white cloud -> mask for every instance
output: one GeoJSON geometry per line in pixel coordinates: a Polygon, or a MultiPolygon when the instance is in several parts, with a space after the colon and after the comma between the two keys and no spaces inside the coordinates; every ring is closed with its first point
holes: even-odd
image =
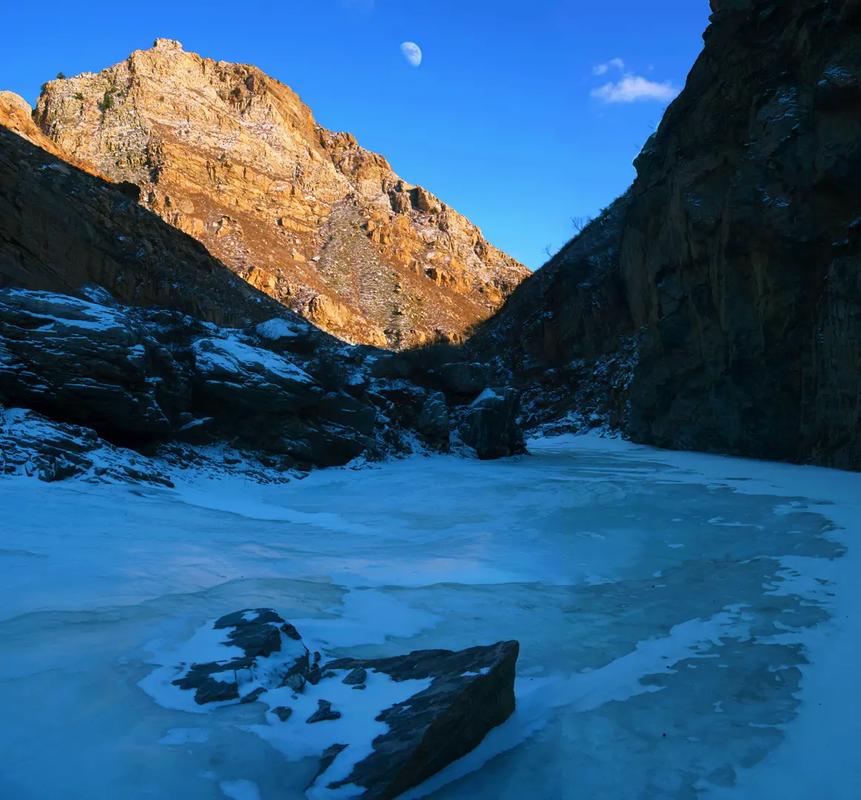
{"type": "Polygon", "coordinates": [[[593,66],[593,74],[597,76],[605,75],[612,69],[622,71],[624,68],[624,63],[623,59],[617,57],[612,59],[605,63],[600,64],[593,66]]]}
{"type": "Polygon", "coordinates": [[[627,74],[618,81],[612,81],[592,90],[592,96],[606,103],[631,103],[641,101],[652,101],[667,102],[676,97],[679,91],[668,82],[655,82],[634,74],[627,74]]]}

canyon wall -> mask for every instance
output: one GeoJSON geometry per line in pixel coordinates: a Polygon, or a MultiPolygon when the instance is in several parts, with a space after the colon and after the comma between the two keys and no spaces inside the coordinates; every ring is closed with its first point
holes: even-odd
{"type": "Polygon", "coordinates": [[[667,447],[704,450],[861,468],[861,104],[861,5],[853,0],[789,3],[766,0],[714,0],[704,48],[679,95],[635,162],[637,176],[630,190],[518,290],[500,314],[480,330],[470,345],[472,353],[503,362],[528,394],[533,424],[566,417],[575,425],[610,424],[636,440],[667,447]]]}

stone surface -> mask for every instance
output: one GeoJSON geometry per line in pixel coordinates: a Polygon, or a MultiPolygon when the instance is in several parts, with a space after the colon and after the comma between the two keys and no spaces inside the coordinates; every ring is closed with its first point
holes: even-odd
{"type": "Polygon", "coordinates": [[[239,279],[193,239],[138,205],[121,187],[76,168],[0,125],[0,287],[16,287],[74,294],[97,284],[122,304],[178,310],[204,321],[236,327],[292,314],[239,279]]]}
{"type": "Polygon", "coordinates": [[[529,271],[488,243],[473,224],[425,190],[400,180],[383,157],[362,149],[350,134],[330,132],[317,124],[310,111],[288,87],[252,66],[213,61],[159,39],[151,49],[135,51],[124,61],[103,71],[45,83],[34,118],[59,152],[72,153],[93,170],[140,188],[140,203],[197,240],[245,281],[343,339],[393,348],[406,348],[441,339],[459,341],[472,326],[491,315],[529,271]]]}
{"type": "Polygon", "coordinates": [[[407,700],[383,711],[378,718],[389,726],[388,732],[374,740],[374,752],[356,765],[349,777],[328,787],[356,784],[366,790],[361,796],[367,800],[389,800],[421,782],[477,746],[489,730],[505,721],[515,709],[513,684],[519,647],[514,641],[456,651],[436,650],[416,651],[404,656],[372,660],[342,659],[326,665],[333,669],[354,669],[358,667],[387,674],[396,681],[431,678],[430,686],[407,700]]]}
{"type": "MultiPolygon", "coordinates": [[[[0,314],[0,405],[34,410],[58,423],[85,426],[107,442],[148,453],[173,443],[194,448],[222,443],[250,453],[268,468],[341,465],[358,456],[376,457],[420,448],[447,450],[450,431],[449,398],[433,389],[415,384],[431,373],[425,351],[398,355],[339,342],[243,282],[193,240],[135,203],[122,188],[74,168],[0,126],[0,314]],[[381,370],[387,359],[404,358],[403,379],[393,363],[381,370]]],[[[91,475],[68,436],[53,442],[69,441],[69,463],[50,454],[36,471],[39,476],[77,474],[73,461],[91,475]]],[[[138,474],[136,469],[105,474],[138,474]]]]}
{"type": "Polygon", "coordinates": [[[364,683],[367,678],[367,671],[360,667],[356,667],[348,673],[346,677],[343,679],[343,683],[350,685],[359,685],[364,683]]]}
{"type": "Polygon", "coordinates": [[[516,291],[503,311],[477,334],[464,358],[503,359],[524,391],[530,423],[566,419],[576,426],[605,424],[622,429],[635,440],[667,447],[713,451],[861,469],[861,206],[856,189],[861,179],[861,51],[858,4],[850,0],[816,4],[816,8],[764,0],[716,2],[704,49],[681,92],[635,162],[638,175],[630,191],[516,291]]]}
{"type": "Polygon", "coordinates": [[[523,433],[517,421],[519,398],[517,392],[510,387],[486,388],[466,409],[462,415],[459,429],[461,437],[466,444],[473,448],[480,459],[493,459],[525,452],[523,433]]]}
{"type": "Polygon", "coordinates": [[[98,302],[52,293],[0,288],[0,404],[29,408],[60,421],[89,427],[114,444],[150,449],[161,443],[180,440],[198,443],[229,441],[241,447],[288,458],[295,465],[331,465],[345,462],[363,452],[376,451],[374,405],[333,388],[328,392],[312,374],[321,367],[319,360],[268,349],[253,327],[245,330],[215,328],[176,312],[136,309],[112,303],[100,295],[98,302]]]}
{"type": "Polygon", "coordinates": [[[47,482],[75,478],[92,481],[116,481],[168,486],[174,485],[162,470],[162,466],[134,452],[111,446],[103,440],[90,428],[55,422],[31,410],[16,408],[4,409],[0,404],[0,475],[24,475],[38,478],[47,482]]]}
{"type": "Polygon", "coordinates": [[[450,427],[450,418],[445,396],[442,392],[430,392],[423,402],[416,423],[416,427],[421,435],[431,442],[437,443],[441,449],[447,449],[450,427]]]}
{"type": "Polygon", "coordinates": [[[332,703],[322,699],[318,701],[318,709],[312,715],[307,718],[306,723],[312,724],[324,721],[336,720],[341,718],[341,713],[332,709],[332,703]]]}
{"type": "Polygon", "coordinates": [[[310,657],[295,628],[271,609],[251,609],[228,614],[196,634],[195,638],[224,630],[225,657],[214,661],[180,666],[182,674],[170,682],[174,692],[193,692],[196,704],[258,702],[271,706],[266,719],[275,730],[258,732],[288,754],[308,738],[307,723],[329,730],[330,739],[316,738],[321,744],[319,769],[311,783],[317,793],[334,796],[349,784],[349,796],[374,800],[389,800],[418,784],[476,747],[490,730],[508,719],[515,707],[514,682],[519,646],[514,640],[457,651],[424,650],[382,659],[336,659],[319,666],[317,656],[310,657]],[[287,691],[293,705],[305,708],[306,719],[295,719],[294,710],[283,703],[287,691]],[[337,708],[319,693],[334,694],[341,690],[337,708]],[[341,777],[326,778],[343,753],[346,758],[334,772],[341,777]],[[406,686],[406,690],[394,695],[403,699],[393,702],[392,687],[406,686]],[[288,677],[302,675],[307,680],[294,686],[288,677]],[[310,678],[315,669],[319,673],[317,686],[310,678]],[[350,689],[364,689],[360,696],[350,689]],[[382,705],[373,705],[378,696],[382,705]]]}
{"type": "Polygon", "coordinates": [[[72,154],[65,152],[52,141],[39,127],[32,118],[33,109],[25,99],[10,91],[0,90],[0,125],[15,133],[40,148],[82,170],[95,173],[95,168],[91,165],[80,160],[72,154]]]}
{"type": "Polygon", "coordinates": [[[434,372],[444,391],[450,394],[475,397],[492,381],[492,368],[486,363],[463,361],[453,361],[438,365],[434,368],[434,372]]]}
{"type": "MultiPolygon", "coordinates": [[[[291,675],[305,675],[310,667],[309,653],[306,647],[294,637],[295,629],[270,609],[248,609],[224,616],[213,623],[213,631],[225,630],[223,645],[228,648],[238,648],[241,652],[216,661],[190,664],[181,676],[171,682],[181,690],[194,691],[194,701],[200,705],[216,702],[223,703],[231,701],[252,702],[260,698],[271,685],[283,685],[291,675]],[[265,661],[275,654],[281,657],[264,668],[265,661]]],[[[290,716],[282,711],[279,717],[285,720],[290,716]]]]}

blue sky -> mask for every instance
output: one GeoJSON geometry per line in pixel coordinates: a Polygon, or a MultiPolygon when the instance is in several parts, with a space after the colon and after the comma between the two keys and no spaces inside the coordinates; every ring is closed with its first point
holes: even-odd
{"type": "Polygon", "coordinates": [[[187,50],[226,60],[253,63],[296,89],[325,127],[353,132],[364,146],[384,154],[404,179],[425,186],[476,222],[493,242],[534,269],[573,234],[571,217],[591,216],[622,192],[633,178],[632,159],[657,124],[671,92],[680,88],[701,47],[709,11],[707,0],[512,1],[508,0],[286,0],[276,3],[247,0],[200,2],[181,0],[122,3],[93,0],[86,3],[9,3],[0,35],[0,85],[34,102],[41,83],[61,71],[69,75],[114,64],[159,36],[180,39],[187,50]],[[414,68],[400,50],[404,41],[416,42],[424,52],[421,64],[414,68]]]}

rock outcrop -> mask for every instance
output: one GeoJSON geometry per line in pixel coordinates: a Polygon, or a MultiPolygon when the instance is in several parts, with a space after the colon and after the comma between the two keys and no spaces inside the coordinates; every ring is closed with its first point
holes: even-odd
{"type": "Polygon", "coordinates": [[[271,609],[247,609],[224,616],[200,630],[194,639],[207,642],[207,653],[218,655],[216,660],[177,664],[165,663],[140,685],[161,702],[169,695],[172,707],[185,707],[181,695],[190,693],[196,706],[257,702],[267,705],[267,726],[255,726],[254,731],[268,740],[289,758],[296,759],[308,750],[309,743],[319,743],[320,768],[311,785],[315,797],[351,796],[374,800],[392,800],[475,748],[489,731],[505,721],[515,709],[514,681],[519,645],[515,640],[457,651],[425,650],[389,658],[324,660],[319,652],[310,652],[296,628],[271,609]],[[314,739],[306,726],[315,725],[314,739]]]}
{"type": "MultiPolygon", "coordinates": [[[[38,126],[33,119],[34,110],[25,99],[10,91],[0,90],[0,128],[6,128],[24,139],[82,171],[88,172],[105,180],[111,180],[102,174],[90,163],[79,158],[73,154],[64,151],[49,138],[38,126]]],[[[133,191],[131,185],[124,187],[126,191],[133,191]]]]}
{"type": "Polygon", "coordinates": [[[77,168],[57,156],[0,125],[0,286],[78,294],[87,286],[101,286],[117,301],[128,305],[165,308],[183,312],[210,323],[238,326],[279,316],[296,318],[289,311],[236,277],[193,238],[164,223],[159,217],[136,204],[137,188],[130,184],[115,184],[77,168]]]}
{"type": "Polygon", "coordinates": [[[17,475],[37,478],[49,482],[73,478],[98,482],[102,481],[171,486],[172,482],[163,473],[161,465],[130,450],[113,446],[102,439],[91,429],[66,423],[57,423],[33,411],[17,408],[5,409],[0,405],[0,475],[17,475]]]}
{"type": "Polygon", "coordinates": [[[0,125],[12,131],[32,143],[54,155],[63,158],[66,154],[61,151],[50,138],[45,135],[32,119],[33,109],[25,99],[10,91],[0,90],[0,125]]]}
{"type": "Polygon", "coordinates": [[[516,291],[504,310],[478,333],[467,356],[504,360],[526,392],[532,423],[567,417],[574,425],[610,423],[636,440],[674,448],[697,449],[861,469],[861,201],[856,190],[861,175],[861,7],[853,0],[794,4],[765,0],[715,3],[703,50],[681,92],[636,161],[637,177],[630,191],[516,291]]]}
{"type": "Polygon", "coordinates": [[[463,441],[474,449],[480,459],[494,459],[526,452],[523,433],[518,423],[519,399],[517,392],[509,387],[486,388],[463,412],[460,433],[463,441]]]}
{"type": "Polygon", "coordinates": [[[0,436],[2,471],[25,472],[49,479],[78,475],[115,479],[167,481],[171,465],[211,457],[199,450],[214,445],[231,448],[234,457],[275,471],[342,464],[360,455],[373,458],[425,448],[446,452],[458,417],[482,387],[468,396],[439,389],[422,368],[412,368],[413,378],[378,368],[387,359],[408,357],[344,343],[319,330],[237,277],[193,239],[138,205],[125,187],[83,172],[6,129],[0,128],[0,379],[0,407],[16,410],[0,436]]]}
{"type": "Polygon", "coordinates": [[[326,366],[313,356],[273,352],[255,329],[221,329],[174,311],[139,309],[44,292],[0,289],[0,404],[31,409],[56,420],[88,427],[112,443],[151,452],[161,443],[186,440],[197,444],[224,442],[283,461],[283,467],[342,464],[363,452],[375,452],[376,411],[371,402],[350,396],[339,386],[313,376],[326,366]]]}
{"type": "Polygon", "coordinates": [[[488,243],[473,224],[422,188],[404,183],[382,156],[361,149],[352,135],[324,130],[292,90],[254,67],[215,61],[185,52],[177,42],[161,39],[149,50],[135,51],[125,61],[103,71],[45,83],[34,118],[54,147],[114,180],[139,187],[141,204],[192,236],[244,280],[326,330],[350,342],[400,349],[440,340],[458,340],[495,311],[529,271],[488,243]]]}

